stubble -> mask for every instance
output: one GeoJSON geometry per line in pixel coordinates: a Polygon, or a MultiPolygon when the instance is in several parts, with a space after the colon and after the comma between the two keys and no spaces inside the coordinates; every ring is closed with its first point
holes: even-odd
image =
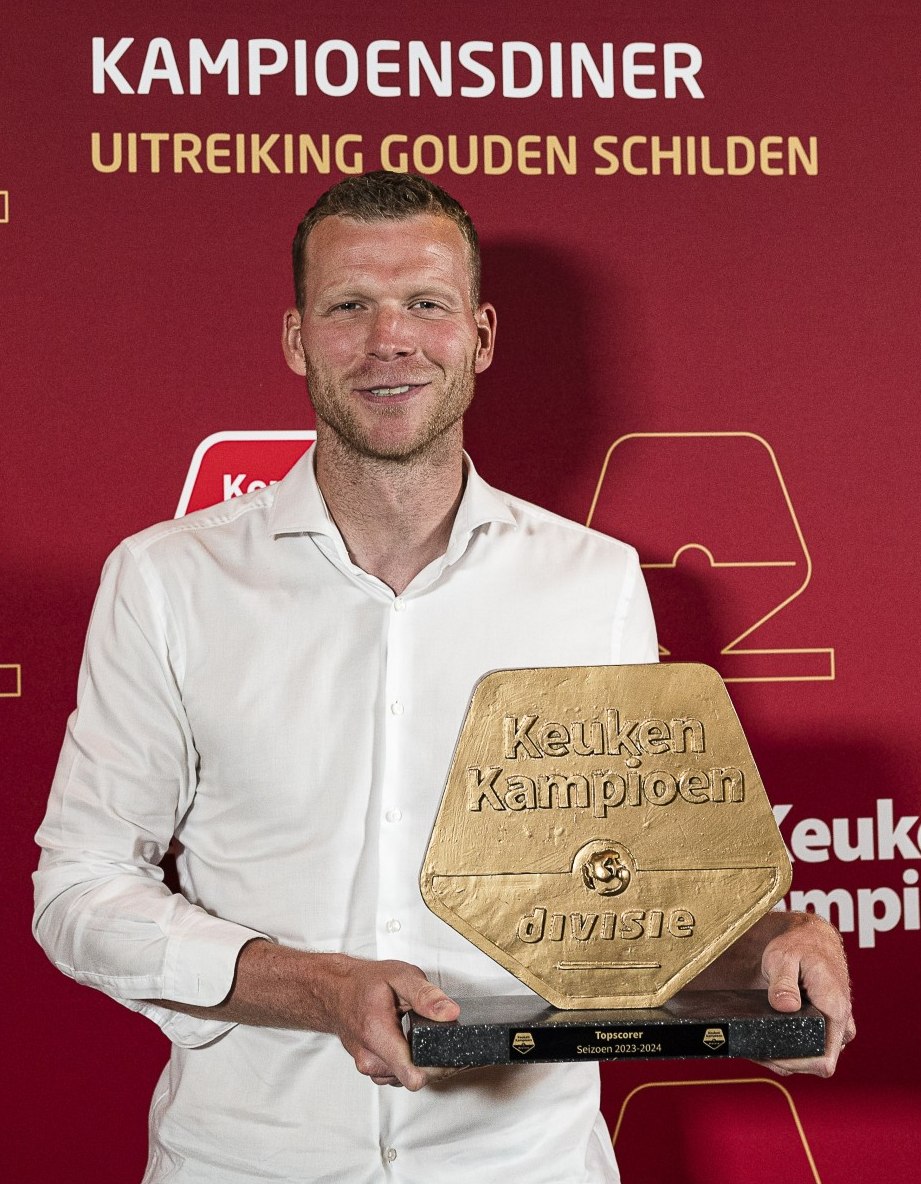
{"type": "Polygon", "coordinates": [[[448,381],[442,397],[412,434],[402,439],[389,441],[385,430],[375,431],[375,420],[380,417],[381,427],[388,417],[398,417],[406,413],[402,405],[387,406],[385,398],[371,410],[371,415],[367,420],[347,403],[347,396],[340,396],[333,381],[307,357],[306,362],[307,385],[318,420],[334,435],[341,449],[357,458],[402,465],[413,466],[423,462],[439,452],[452,430],[462,419],[473,398],[475,383],[475,370],[472,358],[463,371],[455,373],[448,381]]]}

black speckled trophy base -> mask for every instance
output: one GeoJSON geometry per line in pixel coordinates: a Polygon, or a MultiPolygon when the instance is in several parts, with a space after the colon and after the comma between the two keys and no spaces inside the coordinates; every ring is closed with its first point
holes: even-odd
{"type": "Polygon", "coordinates": [[[779,1013],[770,1008],[766,991],[682,991],[658,1009],[576,1011],[555,1009],[542,1000],[528,996],[508,996],[470,1000],[460,999],[461,1017],[453,1022],[431,1021],[409,1013],[408,1034],[415,1065],[431,1067],[452,1067],[531,1062],[634,1059],[741,1058],[760,1060],[821,1056],[825,1046],[825,1021],[821,1013],[808,1004],[795,1013],[779,1013]]]}

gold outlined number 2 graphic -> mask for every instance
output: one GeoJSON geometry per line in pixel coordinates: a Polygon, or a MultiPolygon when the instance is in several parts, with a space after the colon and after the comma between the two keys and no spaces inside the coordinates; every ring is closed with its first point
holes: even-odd
{"type": "Polygon", "coordinates": [[[19,663],[0,663],[0,698],[19,698],[22,694],[22,669],[19,663]]]}

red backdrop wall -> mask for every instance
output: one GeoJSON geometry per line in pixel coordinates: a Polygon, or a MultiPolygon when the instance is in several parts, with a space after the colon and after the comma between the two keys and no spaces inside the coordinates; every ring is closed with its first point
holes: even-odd
{"type": "MultiPolygon", "coordinates": [[[[1,1155],[19,1183],[66,1179],[107,1184],[140,1178],[149,1092],[167,1051],[158,1032],[101,996],[78,988],[53,971],[28,934],[32,842],[73,698],[82,638],[104,555],[126,534],[174,512],[199,443],[216,432],[308,431],[314,424],[301,384],[286,370],[278,347],[291,237],[301,213],[346,168],[379,166],[386,136],[474,212],[485,242],[484,292],[500,315],[498,356],[485,374],[468,425],[468,444],[487,479],[636,544],[646,565],[664,643],[671,655],[715,664],[727,679],[794,860],[794,902],[830,912],[844,931],[852,964],[860,1034],[833,1080],[775,1079],[748,1063],[604,1067],[604,1104],[626,1181],[850,1180],[856,1167],[864,1184],[916,1179],[918,1026],[912,1022],[919,949],[917,711],[912,673],[921,658],[911,596],[915,587],[918,489],[918,8],[912,1],[733,4],[572,2],[503,9],[481,0],[439,10],[417,2],[279,11],[276,5],[99,3],[84,11],[39,0],[5,19],[0,145],[3,509],[0,728],[6,801],[4,1109],[10,1124],[1,1155]],[[201,94],[190,93],[189,39],[200,38],[211,55],[236,37],[243,61],[239,94],[228,94],[228,74],[202,74],[201,94]],[[473,59],[496,70],[503,42],[522,42],[511,54],[520,95],[461,93],[485,85],[459,49],[472,40],[493,43],[473,59]],[[412,94],[409,41],[422,41],[440,66],[440,42],[454,65],[448,94],[412,94]],[[582,98],[573,94],[570,46],[584,42],[600,74],[611,43],[613,96],[604,98],[586,73],[582,98]],[[697,49],[701,65],[667,97],[664,45],[697,49]],[[300,170],[298,135],[330,136],[330,171],[300,170]],[[328,51],[328,73],[318,81],[317,51],[325,42],[348,42],[359,72],[350,94],[348,48],[328,51]],[[633,98],[625,87],[622,50],[653,71],[625,81],[656,96],[633,98]],[[366,51],[376,39],[400,43],[378,51],[395,68],[369,72],[366,51]],[[257,95],[246,68],[248,41],[266,70],[257,95]],[[476,168],[452,171],[449,136],[465,169],[473,136],[476,168]],[[298,92],[299,54],[306,64],[306,94],[298,92]]],[[[236,443],[205,456],[196,498],[219,498],[245,481],[268,478],[280,454],[236,443]]],[[[678,65],[693,65],[692,50],[676,51],[678,65]]]]}

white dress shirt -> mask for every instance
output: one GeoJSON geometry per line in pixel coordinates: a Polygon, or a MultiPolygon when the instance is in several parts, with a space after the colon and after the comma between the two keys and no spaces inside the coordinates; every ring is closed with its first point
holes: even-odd
{"type": "Polygon", "coordinates": [[[77,695],[39,842],[45,848],[36,878],[36,934],[59,969],[154,1019],[174,1043],[152,1102],[151,1153],[144,1184],[244,1184],[261,1181],[427,1184],[586,1184],[618,1180],[608,1135],[598,1109],[599,1073],[593,1064],[515,1066],[469,1071],[415,1094],[370,1083],[333,1036],[204,1021],[142,1002],[155,997],[208,1007],[227,996],[241,945],[260,933],[293,947],[414,963],[452,996],[531,992],[426,909],[417,878],[460,723],[475,681],[488,670],[507,667],[654,661],[657,655],[653,621],[634,550],[491,488],[468,466],[466,487],[445,554],[425,568],[401,595],[352,564],[318,489],[309,452],[279,484],[147,530],[123,543],[108,560],[91,621],[77,695]],[[175,834],[182,896],[169,893],[158,866],[175,834]]]}

